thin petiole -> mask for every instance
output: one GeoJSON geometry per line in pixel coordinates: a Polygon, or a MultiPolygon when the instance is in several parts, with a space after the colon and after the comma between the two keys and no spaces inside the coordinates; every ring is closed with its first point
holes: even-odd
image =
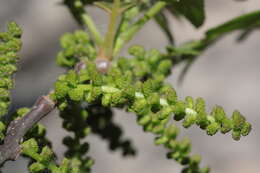
{"type": "Polygon", "coordinates": [[[144,14],[144,16],[137,21],[131,26],[130,26],[128,30],[120,34],[116,41],[114,51],[114,55],[118,54],[124,45],[131,40],[136,33],[152,18],[165,7],[167,3],[163,1],[160,1],[158,2],[144,14]]]}

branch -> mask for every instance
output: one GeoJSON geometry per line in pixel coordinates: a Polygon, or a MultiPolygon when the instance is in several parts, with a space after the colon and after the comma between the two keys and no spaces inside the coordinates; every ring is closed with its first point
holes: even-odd
{"type": "Polygon", "coordinates": [[[41,119],[52,111],[55,107],[55,103],[47,96],[40,96],[29,113],[22,117],[13,121],[9,124],[4,142],[0,147],[0,165],[2,165],[5,161],[10,160],[16,160],[19,155],[21,152],[21,148],[19,144],[23,137],[27,132],[30,129],[41,119]]]}

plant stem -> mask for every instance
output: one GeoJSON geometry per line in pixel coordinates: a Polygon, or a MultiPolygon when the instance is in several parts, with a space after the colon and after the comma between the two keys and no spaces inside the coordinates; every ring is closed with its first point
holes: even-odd
{"type": "Polygon", "coordinates": [[[110,20],[107,33],[106,34],[105,39],[103,44],[103,48],[105,52],[105,56],[107,59],[111,59],[113,55],[114,41],[116,33],[117,27],[117,17],[119,16],[120,12],[120,0],[114,0],[114,1],[111,14],[110,15],[110,20]]]}
{"type": "Polygon", "coordinates": [[[89,15],[85,13],[86,14],[82,14],[82,19],[84,23],[87,27],[90,32],[91,33],[95,43],[96,43],[97,46],[100,46],[103,42],[102,36],[101,36],[92,19],[90,16],[91,15],[89,15]]]}
{"type": "Polygon", "coordinates": [[[119,53],[119,52],[126,43],[129,42],[138,31],[152,18],[165,7],[167,3],[162,1],[160,1],[158,2],[144,14],[145,15],[141,18],[131,26],[130,26],[128,30],[121,34],[116,41],[114,51],[114,55],[119,53]]]}

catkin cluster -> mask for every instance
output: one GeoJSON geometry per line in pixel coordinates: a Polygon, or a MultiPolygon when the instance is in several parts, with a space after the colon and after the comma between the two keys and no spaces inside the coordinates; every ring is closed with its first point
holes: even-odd
{"type": "MultiPolygon", "coordinates": [[[[137,116],[137,123],[143,126],[144,131],[150,132],[156,135],[155,142],[156,145],[163,145],[169,149],[168,158],[171,158],[186,166],[183,171],[186,172],[197,172],[201,173],[208,172],[208,168],[199,168],[200,157],[190,155],[191,146],[189,140],[185,139],[181,140],[176,140],[179,131],[177,127],[169,121],[173,119],[177,121],[183,120],[183,127],[187,128],[194,124],[198,125],[202,129],[206,131],[208,135],[215,135],[218,131],[225,133],[232,131],[232,135],[235,140],[239,140],[241,136],[245,136],[251,131],[251,126],[241,114],[237,111],[234,112],[231,118],[227,117],[222,107],[216,106],[211,113],[207,113],[205,109],[205,104],[203,98],[194,99],[190,97],[186,97],[184,101],[178,99],[176,92],[169,84],[165,84],[164,80],[170,72],[172,64],[170,59],[154,49],[147,51],[143,48],[139,46],[134,46],[129,49],[129,54],[134,57],[128,58],[121,57],[117,61],[113,62],[111,67],[107,74],[103,74],[99,73],[93,60],[84,55],[83,57],[77,56],[76,60],[73,61],[73,65],[80,60],[85,62],[86,68],[81,70],[78,74],[75,70],[70,70],[67,74],[60,76],[59,80],[55,83],[55,91],[51,97],[57,101],[60,110],[65,110],[72,103],[80,103],[85,102],[89,104],[99,104],[105,107],[117,107],[126,109],[127,111],[134,112],[137,116]]],[[[69,60],[72,56],[63,56],[58,58],[69,60]]],[[[67,43],[68,45],[77,46],[73,40],[73,44],[67,43]]],[[[77,51],[78,55],[84,51],[77,51]]],[[[61,52],[66,52],[67,47],[61,52]]],[[[75,33],[73,38],[77,38],[75,33]]]]}

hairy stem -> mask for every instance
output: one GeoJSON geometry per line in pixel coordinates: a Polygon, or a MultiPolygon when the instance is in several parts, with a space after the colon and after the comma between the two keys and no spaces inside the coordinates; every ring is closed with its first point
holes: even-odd
{"type": "Polygon", "coordinates": [[[162,1],[160,1],[158,2],[144,14],[145,15],[141,18],[131,26],[130,26],[128,30],[119,35],[118,40],[117,38],[115,46],[114,50],[114,54],[118,54],[119,52],[126,43],[129,42],[138,31],[152,18],[165,7],[167,3],[162,1]]]}

